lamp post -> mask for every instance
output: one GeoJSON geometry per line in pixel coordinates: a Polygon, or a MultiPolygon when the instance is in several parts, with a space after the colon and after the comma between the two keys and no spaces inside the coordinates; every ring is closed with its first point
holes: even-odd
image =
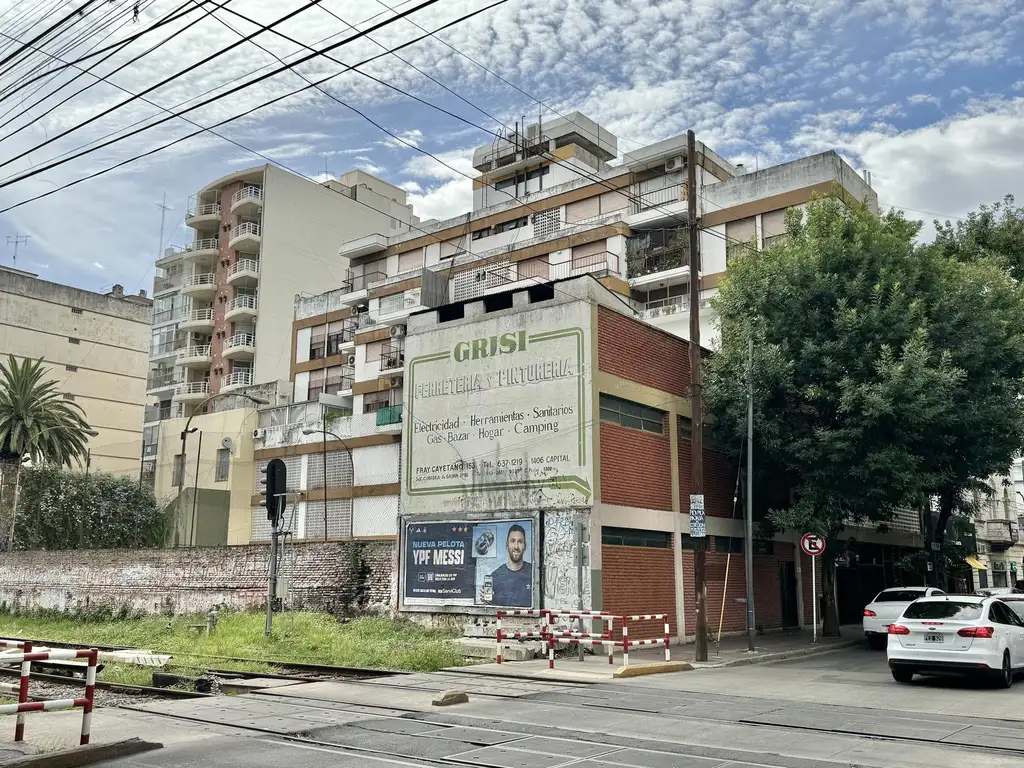
{"type": "MultiPolygon", "coordinates": [[[[15,485],[12,502],[11,520],[8,534],[7,547],[8,552],[13,551],[15,528],[20,492],[20,476],[22,464],[24,461],[24,452],[22,452],[16,467],[15,485]]],[[[42,430],[36,435],[37,437],[55,429],[59,429],[64,428],[64,425],[53,425],[42,430]]],[[[81,431],[86,435],[92,437],[96,437],[100,433],[90,428],[81,431]]],[[[87,449],[87,472],[91,456],[91,452],[87,449]]]]}
{"type": "MultiPolygon", "coordinates": [[[[192,419],[208,404],[214,400],[227,396],[241,397],[257,405],[269,405],[269,401],[247,393],[235,392],[220,392],[209,396],[196,406],[186,421],[185,425],[180,434],[181,442],[181,461],[178,476],[178,493],[177,502],[179,521],[182,517],[182,505],[185,476],[186,462],[187,435],[196,429],[190,429],[192,419]]],[[[188,537],[192,538],[191,526],[188,537]]],[[[189,546],[193,545],[190,540],[189,546]]]]}
{"type": "Polygon", "coordinates": [[[354,476],[354,464],[351,451],[345,442],[345,440],[332,431],[327,430],[326,413],[325,409],[322,429],[307,428],[303,428],[302,434],[307,436],[322,433],[323,437],[323,456],[324,484],[323,492],[324,500],[324,540],[328,539],[327,528],[328,517],[327,508],[327,451],[326,447],[328,434],[338,440],[349,456],[350,462],[352,465],[354,476]]]}

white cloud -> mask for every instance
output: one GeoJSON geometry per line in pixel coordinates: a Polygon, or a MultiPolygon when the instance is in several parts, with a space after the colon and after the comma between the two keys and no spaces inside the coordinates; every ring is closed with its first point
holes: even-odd
{"type": "Polygon", "coordinates": [[[93,261],[92,266],[97,269],[101,270],[105,269],[104,265],[98,262],[93,261]]]}

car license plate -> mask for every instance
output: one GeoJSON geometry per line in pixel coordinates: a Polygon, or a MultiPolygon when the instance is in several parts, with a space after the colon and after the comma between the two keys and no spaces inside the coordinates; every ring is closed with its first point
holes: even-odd
{"type": "Polygon", "coordinates": [[[930,643],[943,643],[944,639],[942,634],[934,633],[929,633],[924,635],[924,641],[930,643]]]}

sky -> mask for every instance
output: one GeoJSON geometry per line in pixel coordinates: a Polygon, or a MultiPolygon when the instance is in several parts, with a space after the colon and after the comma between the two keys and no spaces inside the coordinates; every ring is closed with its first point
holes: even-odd
{"type": "Polygon", "coordinates": [[[931,237],[933,219],[953,219],[1012,193],[1024,202],[1024,3],[1019,0],[630,0],[506,0],[438,0],[396,19],[430,0],[225,0],[215,15],[192,0],[140,0],[138,21],[133,21],[133,0],[0,0],[0,210],[0,265],[13,266],[13,237],[25,236],[15,265],[51,280],[99,291],[119,282],[129,292],[152,288],[154,257],[167,245],[182,245],[191,238],[183,220],[189,196],[222,175],[270,161],[318,181],[358,167],[406,189],[420,219],[446,218],[471,208],[471,151],[514,123],[579,110],[618,136],[620,153],[694,129],[699,139],[731,161],[759,168],[834,148],[857,170],[869,170],[881,204],[926,222],[921,237],[931,237]],[[55,67],[143,32],[139,39],[59,72],[55,67]],[[62,35],[31,50],[26,44],[70,13],[62,35]],[[169,115],[220,95],[179,118],[169,115]],[[270,75],[231,94],[225,91],[270,75]]]}

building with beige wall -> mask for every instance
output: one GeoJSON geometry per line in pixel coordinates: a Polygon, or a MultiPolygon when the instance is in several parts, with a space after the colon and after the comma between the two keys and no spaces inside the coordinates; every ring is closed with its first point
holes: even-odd
{"type": "Polygon", "coordinates": [[[100,433],[88,442],[92,470],[138,477],[152,307],[144,291],[138,296],[126,296],[119,285],[106,295],[42,280],[32,273],[0,266],[0,357],[6,359],[9,354],[22,359],[43,359],[63,396],[81,406],[92,429],[100,433]]]}

